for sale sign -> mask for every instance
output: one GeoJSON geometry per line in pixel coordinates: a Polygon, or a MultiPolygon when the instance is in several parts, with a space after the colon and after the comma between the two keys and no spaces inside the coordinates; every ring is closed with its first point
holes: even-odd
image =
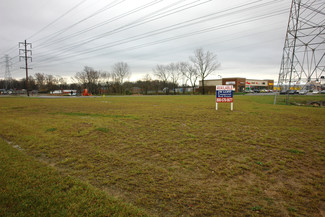
{"type": "Polygon", "coordinates": [[[231,85],[217,85],[216,88],[216,110],[218,110],[218,103],[231,103],[231,111],[233,111],[233,86],[231,85]]]}
{"type": "Polygon", "coordinates": [[[233,86],[231,85],[217,85],[216,88],[216,103],[232,103],[233,101],[233,86]]]}

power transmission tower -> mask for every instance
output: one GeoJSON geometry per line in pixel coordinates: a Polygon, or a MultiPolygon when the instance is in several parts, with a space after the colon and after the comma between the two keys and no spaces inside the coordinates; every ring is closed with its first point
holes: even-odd
{"type": "Polygon", "coordinates": [[[11,58],[10,60],[9,55],[6,55],[4,56],[5,60],[5,74],[4,79],[5,87],[3,87],[7,90],[11,88],[12,86],[11,84],[12,80],[10,71],[11,63],[11,58]]]}
{"type": "MultiPolygon", "coordinates": [[[[320,89],[322,79],[324,82],[325,58],[325,1],[321,0],[292,0],[289,18],[283,52],[278,80],[278,87],[277,91],[286,91],[287,96],[286,103],[289,104],[289,90],[305,90],[320,89]]],[[[276,104],[276,96],[274,102],[276,104]]]]}
{"type": "Polygon", "coordinates": [[[32,45],[31,43],[27,43],[26,40],[23,42],[19,42],[19,48],[21,47],[21,44],[24,48],[23,49],[19,49],[19,62],[20,61],[22,57],[25,61],[25,67],[21,67],[21,69],[25,69],[26,71],[26,84],[27,96],[29,96],[28,78],[28,69],[32,69],[33,68],[28,68],[28,60],[29,58],[32,62],[32,56],[31,58],[32,52],[31,47],[32,49],[32,45]],[[29,48],[29,49],[26,48],[30,47],[29,48]],[[23,56],[21,55],[24,54],[23,56]]]}

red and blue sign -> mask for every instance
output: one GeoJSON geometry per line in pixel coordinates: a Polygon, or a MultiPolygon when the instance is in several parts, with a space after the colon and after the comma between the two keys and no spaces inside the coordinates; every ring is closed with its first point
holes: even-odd
{"type": "Polygon", "coordinates": [[[217,85],[216,88],[216,103],[232,103],[233,101],[233,86],[231,85],[217,85]]]}

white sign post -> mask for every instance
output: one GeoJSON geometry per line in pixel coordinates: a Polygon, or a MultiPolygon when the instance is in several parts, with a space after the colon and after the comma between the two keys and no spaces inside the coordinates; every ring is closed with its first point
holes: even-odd
{"type": "Polygon", "coordinates": [[[231,111],[233,111],[233,86],[231,85],[217,85],[216,88],[216,110],[218,110],[218,103],[231,103],[231,111]]]}

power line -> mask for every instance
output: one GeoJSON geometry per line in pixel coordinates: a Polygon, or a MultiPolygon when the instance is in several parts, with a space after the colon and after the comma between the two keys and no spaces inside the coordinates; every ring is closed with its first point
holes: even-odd
{"type": "MultiPolygon", "coordinates": [[[[196,35],[206,33],[212,31],[219,30],[225,28],[233,27],[238,25],[247,23],[263,19],[268,18],[282,14],[286,13],[287,12],[283,10],[281,11],[275,12],[271,14],[267,15],[262,15],[262,16],[244,20],[240,20],[225,24],[215,26],[203,29],[189,33],[187,33],[180,35],[175,36],[151,42],[133,46],[118,51],[118,52],[129,51],[141,48],[155,45],[179,39],[196,35]]],[[[105,49],[106,47],[104,48],[98,49],[94,51],[86,51],[81,54],[84,54],[91,53],[97,51],[105,49]]],[[[77,57],[81,55],[79,54],[75,55],[70,55],[69,57],[77,57]]],[[[79,58],[79,60],[88,58],[90,57],[85,57],[83,58],[79,58]]],[[[60,61],[61,57],[60,59],[54,60],[56,61],[60,61]]],[[[96,54],[95,56],[102,55],[100,54],[96,54]]],[[[111,45],[111,46],[108,47],[117,46],[115,45],[111,45]]],[[[67,57],[63,57],[63,59],[67,58],[67,57]]],[[[37,65],[41,65],[43,64],[39,64],[37,65]]],[[[117,52],[113,53],[116,54],[117,52]]]]}
{"type": "Polygon", "coordinates": [[[45,42],[38,45],[38,47],[44,47],[49,46],[53,44],[58,44],[56,43],[61,42],[67,39],[72,39],[72,38],[80,35],[95,29],[108,24],[112,22],[120,19],[137,12],[142,10],[148,7],[156,4],[162,1],[160,0],[155,0],[147,4],[131,10],[123,14],[119,15],[100,23],[87,28],[82,30],[53,40],[48,40],[45,42]]]}
{"type": "MultiPolygon", "coordinates": [[[[66,51],[70,51],[75,48],[79,48],[82,45],[84,45],[93,41],[97,39],[96,37],[94,37],[89,40],[80,42],[79,42],[73,45],[71,45],[67,47],[62,46],[57,48],[60,51],[53,52],[54,49],[52,47],[52,54],[58,54],[58,55],[63,53],[66,51]]],[[[139,25],[130,26],[130,25],[135,24],[137,24],[138,21],[136,21],[129,24],[128,24],[110,31],[110,32],[105,33],[106,35],[106,36],[114,34],[118,32],[121,32],[139,25]],[[131,27],[127,28],[125,28],[129,26],[131,27]]],[[[38,56],[38,57],[47,56],[47,54],[46,54],[38,56]]],[[[211,0],[206,0],[208,1],[204,1],[203,4],[209,1],[211,0]]],[[[98,38],[100,38],[104,37],[103,34],[98,38]]],[[[138,20],[141,22],[143,17],[138,20]]],[[[202,4],[201,2],[200,4],[194,5],[194,6],[198,6],[198,5],[202,4]]],[[[167,16],[162,16],[165,17],[167,16]]],[[[140,23],[143,24],[145,23],[140,23]]],[[[186,6],[188,6],[187,4],[186,6]]],[[[187,9],[186,7],[185,9],[187,9]]],[[[145,15],[144,17],[146,17],[145,15]]]]}
{"type": "Polygon", "coordinates": [[[62,34],[68,30],[69,30],[81,23],[95,16],[96,16],[105,11],[112,8],[113,7],[118,5],[125,1],[126,0],[116,0],[108,4],[104,7],[98,10],[86,17],[73,24],[62,29],[61,30],[51,34],[41,39],[39,39],[33,42],[43,41],[46,40],[50,40],[62,34]]]}
{"type": "MultiPolygon", "coordinates": [[[[78,47],[83,44],[108,36],[114,33],[124,31],[131,28],[135,27],[140,25],[135,25],[153,16],[157,16],[162,13],[164,13],[164,9],[173,6],[177,5],[179,2],[183,2],[185,0],[181,0],[166,7],[165,8],[149,14],[142,17],[137,20],[130,23],[122,26],[101,34],[98,36],[92,37],[87,39],[83,39],[83,41],[80,41],[74,44],[75,45],[70,45],[70,47],[74,46],[78,47]]],[[[150,6],[153,6],[154,4],[149,4],[151,5],[140,6],[140,7],[130,11],[126,12],[125,14],[119,15],[108,20],[98,25],[102,26],[112,22],[130,15],[136,12],[138,12],[150,6]]],[[[93,30],[93,27],[97,27],[97,25],[96,25],[83,30],[82,30],[76,33],[74,33],[63,38],[60,38],[50,42],[50,44],[61,42],[66,39],[70,39],[73,37],[79,36],[83,33],[88,32],[88,29],[93,30]]],[[[211,1],[212,0],[206,0],[204,3],[211,1]]],[[[197,2],[202,0],[197,0],[193,2],[197,2]]],[[[65,48],[63,47],[59,47],[59,49],[65,48]]],[[[156,3],[155,4],[158,2],[156,1],[152,1],[156,3]]],[[[148,22],[143,22],[145,23],[140,23],[143,24],[148,22]]]]}
{"type": "MultiPolygon", "coordinates": [[[[125,28],[126,27],[128,27],[128,25],[125,25],[125,26],[115,29],[115,31],[105,32],[107,33],[102,34],[98,37],[93,38],[79,42],[79,44],[76,44],[73,46],[78,47],[82,44],[80,43],[88,43],[90,39],[91,41],[96,40],[105,36],[107,36],[113,34],[117,32],[124,31],[128,29],[130,28],[125,28]]],[[[166,15],[170,15],[173,13],[182,11],[183,9],[178,7],[178,8],[175,9],[182,9],[177,11],[172,11],[172,13],[166,14],[164,16],[156,17],[150,17],[150,16],[147,18],[155,18],[144,22],[143,22],[137,25],[134,25],[130,27],[131,28],[133,28],[137,26],[142,25],[145,23],[150,22],[154,20],[166,17],[166,15]]],[[[96,12],[82,20],[80,21],[82,21],[96,14],[96,12]]],[[[72,26],[70,26],[56,33],[57,34],[61,33],[62,31],[67,29],[72,26]]],[[[66,13],[57,18],[56,20],[57,20],[65,15],[66,13]]],[[[70,47],[66,47],[65,49],[69,49],[70,50],[72,48],[70,44],[70,47]]],[[[140,20],[147,17],[145,17],[138,19],[140,20]]],[[[258,2],[260,1],[255,1],[252,3],[258,2]]],[[[158,13],[158,15],[164,15],[160,13],[160,14],[158,13]]],[[[83,1],[78,4],[85,2],[83,1]]],[[[72,10],[71,8],[68,12],[72,10]]],[[[50,25],[52,24],[48,24],[48,26],[50,25]]],[[[188,6],[189,4],[185,5],[188,6]]],[[[62,46],[61,48],[58,49],[62,49],[62,46]]],[[[133,23],[131,23],[131,24],[135,24],[133,23]]],[[[205,3],[207,2],[202,2],[205,3]]],[[[111,5],[106,5],[109,6],[111,5]]],[[[196,6],[198,5],[193,5],[196,6]]],[[[187,9],[189,8],[184,8],[187,9]]],[[[171,11],[166,11],[169,12],[171,11]]],[[[156,13],[151,13],[154,14],[156,13]]],[[[75,25],[77,24],[72,24],[75,25]]],[[[53,52],[53,47],[52,50],[53,52]]],[[[179,2],[181,2],[180,0],[179,2]]],[[[118,1],[117,3],[119,3],[118,1]]],[[[192,5],[191,7],[193,7],[192,5]]],[[[104,9],[106,9],[105,7],[104,9]]],[[[136,21],[135,23],[136,24],[136,21]]]]}
{"type": "MultiPolygon", "coordinates": [[[[59,20],[75,9],[87,0],[82,0],[82,1],[73,7],[63,14],[61,15],[53,21],[32,35],[27,39],[29,39],[35,36],[46,29],[47,28],[52,25],[59,20]]],[[[16,45],[12,47],[5,51],[4,53],[11,53],[15,51],[16,51],[17,47],[16,45]]]]}
{"type": "MultiPolygon", "coordinates": [[[[208,15],[203,16],[183,22],[179,23],[152,31],[139,35],[145,37],[145,35],[152,36],[154,32],[159,32],[155,34],[161,33],[158,31],[162,31],[169,28],[172,30],[174,30],[170,28],[178,29],[176,28],[183,28],[192,25],[209,21],[213,19],[220,18],[230,15],[234,15],[234,13],[236,13],[243,12],[247,10],[256,9],[256,6],[249,8],[244,8],[241,10],[234,12],[233,11],[240,8],[250,5],[250,4],[260,2],[258,1],[254,1],[254,2],[247,4],[242,5],[227,10],[221,11],[216,12],[208,15]],[[228,14],[222,14],[224,15],[221,14],[226,12],[228,12],[228,14]],[[202,20],[200,21],[197,20],[202,20]]],[[[54,52],[57,54],[63,54],[65,50],[66,51],[70,51],[75,48],[79,48],[80,46],[90,42],[94,40],[95,39],[90,39],[92,40],[85,40],[74,45],[69,46],[64,48],[65,47],[59,47],[60,51],[54,52]]],[[[115,32],[120,32],[126,30],[126,29],[117,28],[113,30],[104,34],[109,35],[107,34],[111,35],[117,33],[115,32]]],[[[96,49],[103,46],[103,45],[96,47],[92,49],[96,49]]],[[[134,36],[130,38],[135,38],[140,36],[134,36]]],[[[264,5],[260,5],[257,7],[266,6],[264,5]]],[[[162,16],[166,18],[166,15],[162,16]]],[[[122,39],[124,40],[128,40],[128,38],[126,39],[122,39]]],[[[109,44],[113,44],[111,43],[106,43],[109,44]]],[[[161,18],[163,17],[158,17],[161,18]]]]}
{"type": "MultiPolygon", "coordinates": [[[[225,15],[219,14],[220,12],[212,14],[193,19],[187,21],[172,25],[142,34],[113,42],[109,43],[105,45],[99,46],[87,51],[81,52],[77,55],[79,55],[82,53],[88,53],[93,52],[107,48],[111,48],[111,47],[127,43],[155,35],[168,32],[173,30],[187,27],[192,25],[197,24],[225,16],[233,15],[235,13],[231,10],[223,11],[229,13],[225,15]],[[211,18],[212,15],[216,17],[211,18]]],[[[74,55],[68,54],[64,55],[64,52],[62,52],[56,53],[62,57],[60,58],[67,58],[65,57],[76,56],[74,55]]],[[[247,7],[236,12],[242,12],[247,10],[247,7]]],[[[38,62],[41,62],[46,61],[50,59],[45,59],[40,61],[38,62]]],[[[256,9],[255,5],[254,7],[249,8],[252,9],[256,9]]],[[[74,47],[69,47],[70,50],[74,47]]],[[[230,25],[231,23],[230,24],[226,24],[226,25],[230,25]]],[[[241,21],[237,21],[235,22],[239,22],[241,21]]]]}
{"type": "MultiPolygon", "coordinates": [[[[226,17],[226,11],[221,14],[215,14],[209,18],[208,15],[202,16],[198,18],[189,20],[140,34],[134,35],[130,35],[125,38],[106,43],[100,46],[94,46],[87,40],[97,40],[101,39],[99,36],[105,37],[137,27],[141,25],[179,13],[185,9],[205,1],[192,1],[192,6],[190,3],[179,5],[175,6],[164,11],[162,10],[155,14],[152,13],[144,16],[132,22],[96,36],[88,38],[83,38],[78,41],[74,40],[73,43],[68,43],[68,46],[57,45],[55,42],[62,42],[66,43],[79,36],[83,33],[87,32],[105,25],[104,22],[112,22],[120,17],[117,16],[92,26],[83,29],[76,32],[72,32],[67,35],[62,35],[68,33],[67,27],[55,33],[52,33],[44,37],[39,38],[36,42],[40,42],[38,48],[51,48],[51,52],[54,56],[47,58],[48,53],[45,51],[43,56],[39,55],[35,56],[36,63],[35,66],[40,66],[55,64],[55,62],[65,59],[69,61],[73,59],[85,59],[90,57],[84,55],[92,53],[93,55],[108,54],[107,49],[137,41],[157,35],[183,29],[191,26],[200,24],[205,22],[219,19],[231,16],[231,15],[235,16],[239,14],[239,9],[228,8],[229,12],[226,17]],[[85,51],[81,45],[90,45],[89,49],[85,51]],[[49,64],[45,61],[51,61],[51,63],[49,64]],[[71,53],[75,51],[79,53],[71,53]],[[52,49],[57,49],[56,51],[52,49]]],[[[272,12],[267,12],[266,6],[273,5],[275,4],[268,2],[264,2],[265,6],[259,6],[261,13],[269,14],[271,16],[255,16],[256,20],[251,17],[246,18],[242,16],[241,20],[247,22],[240,22],[240,20],[232,20],[227,18],[229,22],[223,22],[219,24],[189,32],[185,32],[177,35],[166,37],[161,39],[135,45],[131,45],[124,49],[120,49],[116,52],[130,51],[144,47],[154,46],[160,44],[179,39],[218,30],[219,29],[228,28],[255,21],[279,15],[285,13],[284,10],[277,10],[272,12]],[[264,11],[262,7],[265,7],[264,11]]],[[[258,7],[256,5],[250,9],[247,4],[246,8],[243,8],[241,13],[248,13],[258,7]]],[[[128,11],[129,12],[134,13],[137,8],[140,12],[140,7],[136,8],[128,11]]],[[[30,37],[34,37],[40,35],[35,33],[30,37]]],[[[257,4],[257,3],[263,1],[251,1],[257,4]]],[[[123,15],[128,16],[126,11],[123,15]]],[[[43,27],[45,31],[48,27],[43,27]]],[[[233,8],[239,7],[238,5],[233,8]]],[[[215,13],[221,13],[219,11],[215,13]]],[[[276,2],[280,1],[271,1],[276,2]]]]}
{"type": "Polygon", "coordinates": [[[30,39],[37,35],[41,32],[43,31],[61,19],[71,12],[77,8],[85,2],[88,0],[82,0],[67,11],[48,24],[36,32],[28,38],[26,39],[30,39]]]}

